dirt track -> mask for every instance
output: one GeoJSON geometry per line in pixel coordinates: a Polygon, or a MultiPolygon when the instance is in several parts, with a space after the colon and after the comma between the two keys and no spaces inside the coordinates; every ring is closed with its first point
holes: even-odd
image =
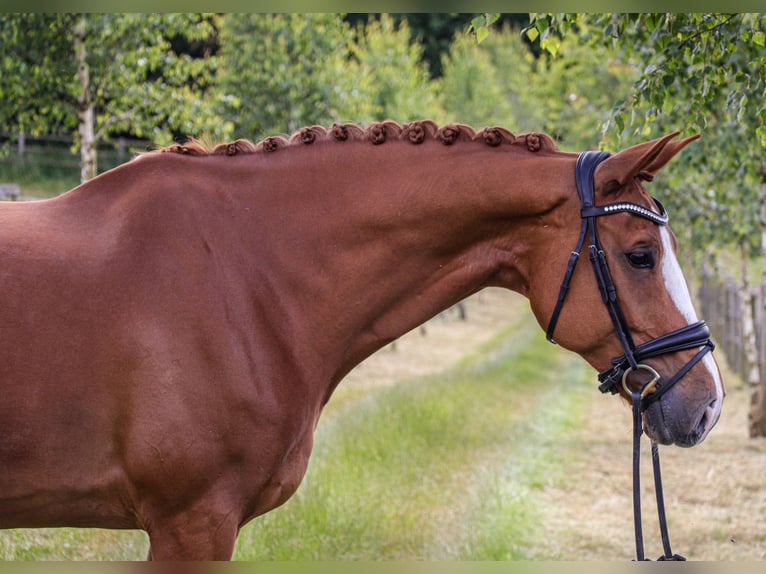
{"type": "MultiPolygon", "coordinates": [[[[751,440],[747,436],[747,395],[740,382],[724,373],[728,392],[721,419],[704,443],[691,449],[665,447],[660,449],[670,538],[674,551],[692,560],[763,560],[766,556],[766,486],[764,482],[766,467],[766,439],[751,440]]],[[[545,493],[548,535],[544,554],[557,555],[563,559],[601,559],[612,556],[629,558],[634,556],[631,488],[631,418],[629,408],[616,405],[616,398],[596,396],[591,404],[587,424],[572,437],[566,448],[577,454],[567,473],[573,480],[545,493]]],[[[647,439],[642,455],[644,533],[647,557],[657,558],[662,552],[654,496],[652,492],[651,460],[647,439]]]]}

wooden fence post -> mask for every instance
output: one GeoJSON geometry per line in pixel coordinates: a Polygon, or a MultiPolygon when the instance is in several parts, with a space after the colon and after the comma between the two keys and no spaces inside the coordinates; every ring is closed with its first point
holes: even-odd
{"type": "Polygon", "coordinates": [[[766,281],[750,289],[746,284],[740,285],[732,277],[728,276],[721,280],[714,277],[708,269],[704,270],[698,297],[701,314],[706,318],[720,350],[725,356],[730,367],[744,382],[750,397],[750,404],[748,412],[748,434],[752,437],[766,436],[766,334],[763,329],[766,318],[766,281]]]}
{"type": "Polygon", "coordinates": [[[752,309],[755,328],[757,357],[759,369],[758,377],[748,381],[751,394],[751,401],[749,415],[749,437],[754,438],[766,435],[766,384],[764,380],[766,364],[766,341],[764,341],[764,293],[765,285],[761,283],[752,290],[752,309]]]}

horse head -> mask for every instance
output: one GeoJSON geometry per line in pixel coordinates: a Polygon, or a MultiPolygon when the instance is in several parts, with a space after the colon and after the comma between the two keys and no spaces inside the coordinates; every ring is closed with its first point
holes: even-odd
{"type": "Polygon", "coordinates": [[[579,201],[567,201],[558,222],[557,257],[548,251],[545,262],[538,263],[537,283],[547,283],[549,288],[529,290],[548,294],[540,298],[532,294],[531,304],[542,325],[547,325],[549,338],[584,357],[600,374],[601,390],[620,394],[630,401],[634,392],[642,392],[644,429],[655,442],[689,447],[701,442],[719,419],[724,391],[719,369],[711,353],[713,346],[705,323],[698,320],[676,253],[676,242],[662,205],[648,194],[643,186],[697,135],[673,142],[676,133],[613,154],[581,154],[576,170],[579,201]],[[570,246],[574,247],[567,268],[561,251],[570,246]],[[567,269],[557,300],[550,286],[562,284],[563,269],[567,269]],[[577,261],[590,258],[590,264],[577,261]]]}

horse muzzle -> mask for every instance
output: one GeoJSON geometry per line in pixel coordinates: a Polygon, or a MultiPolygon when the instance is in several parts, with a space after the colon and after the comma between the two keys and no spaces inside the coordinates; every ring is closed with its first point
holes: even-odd
{"type": "MultiPolygon", "coordinates": [[[[645,433],[656,443],[665,445],[674,444],[681,447],[692,447],[702,442],[717,422],[721,411],[721,399],[706,393],[704,398],[692,400],[677,392],[670,392],[663,399],[652,404],[643,412],[643,424],[645,433]]],[[[697,382],[692,380],[692,385],[697,382]]]]}

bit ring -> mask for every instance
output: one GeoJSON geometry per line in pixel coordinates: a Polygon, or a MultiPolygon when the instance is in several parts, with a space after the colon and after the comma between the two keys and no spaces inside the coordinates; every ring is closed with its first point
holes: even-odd
{"type": "Polygon", "coordinates": [[[645,384],[641,390],[641,398],[645,398],[646,396],[655,392],[657,384],[661,377],[661,375],[653,368],[645,364],[638,364],[636,369],[629,367],[626,369],[622,377],[622,385],[627,394],[631,396],[632,392],[628,387],[627,382],[628,375],[635,370],[647,370],[652,376],[652,380],[645,384]]]}

